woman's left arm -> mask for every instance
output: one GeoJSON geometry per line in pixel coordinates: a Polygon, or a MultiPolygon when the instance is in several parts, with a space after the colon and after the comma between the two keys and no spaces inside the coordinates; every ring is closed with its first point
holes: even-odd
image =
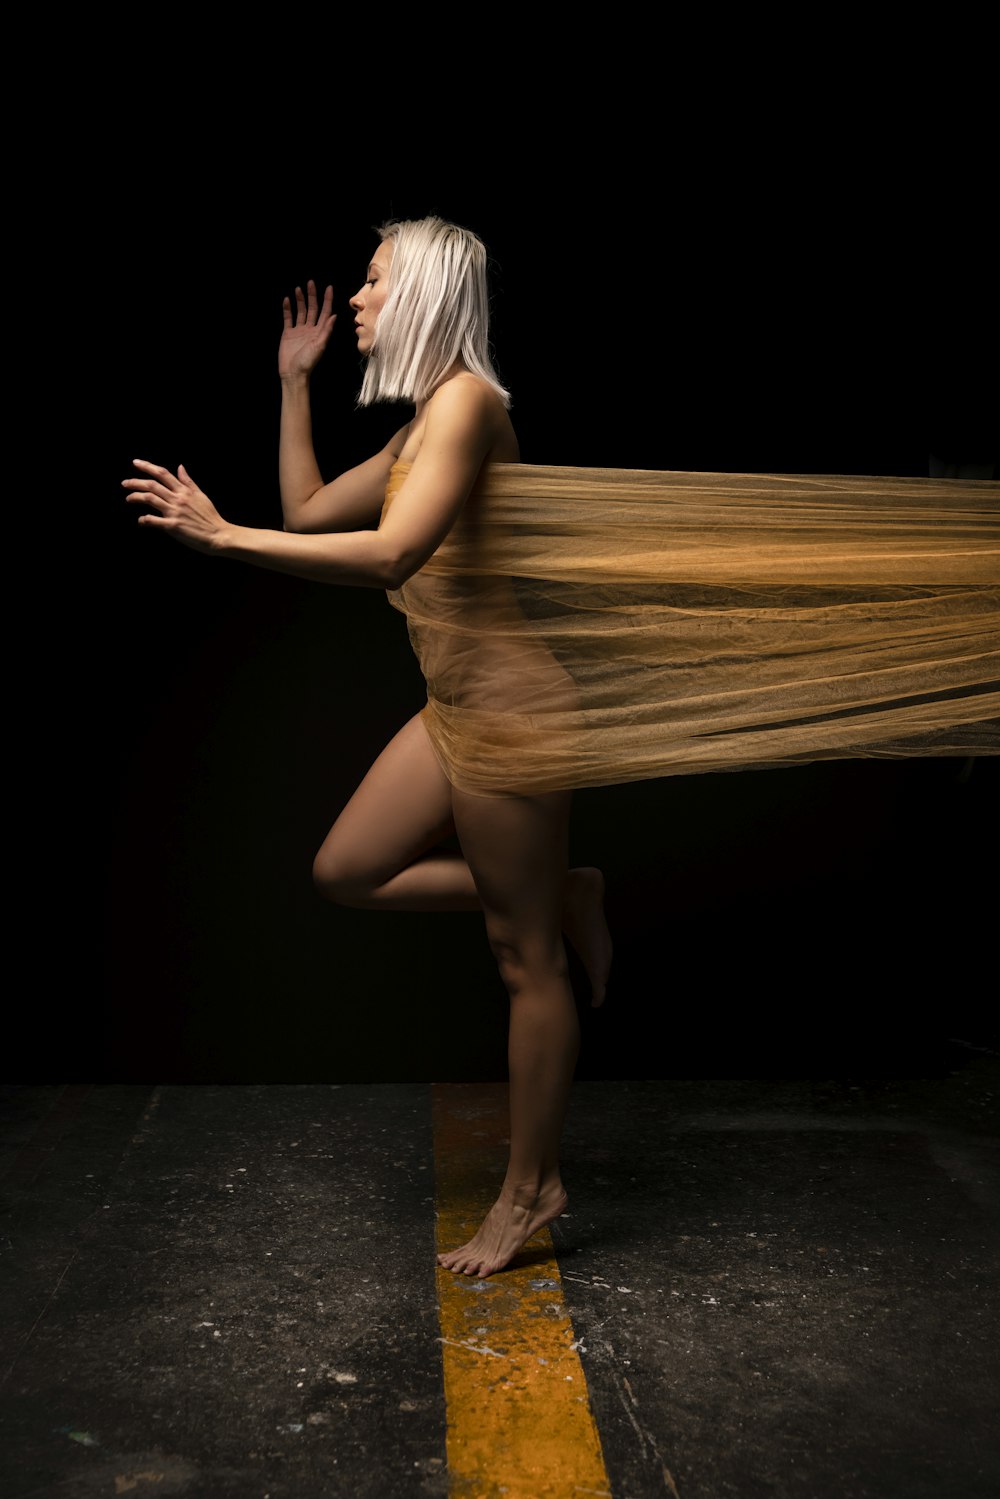
{"type": "Polygon", "coordinates": [[[317,581],[393,589],[420,568],[442,542],[458,516],[494,438],[500,407],[496,396],[476,380],[457,378],[442,386],[428,401],[422,446],[380,529],[328,534],[304,534],[244,527],[228,523],[181,465],[175,473],[144,460],[133,461],[141,476],[123,481],[129,502],[149,505],[154,513],[139,517],[140,525],[160,529],[194,550],[317,581]]]}

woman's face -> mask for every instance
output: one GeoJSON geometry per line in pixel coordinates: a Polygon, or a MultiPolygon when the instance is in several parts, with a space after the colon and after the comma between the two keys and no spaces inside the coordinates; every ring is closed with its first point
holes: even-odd
{"type": "Polygon", "coordinates": [[[388,293],[388,275],[393,246],[391,241],[382,241],[369,265],[367,279],[359,291],[350,300],[349,305],[354,311],[359,353],[368,353],[371,347],[377,320],[388,293]]]}

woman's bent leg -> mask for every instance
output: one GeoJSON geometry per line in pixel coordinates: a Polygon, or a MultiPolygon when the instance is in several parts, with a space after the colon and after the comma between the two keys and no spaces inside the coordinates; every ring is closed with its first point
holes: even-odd
{"type": "Polygon", "coordinates": [[[480,902],[465,859],[438,847],[454,830],[451,802],[451,788],[418,714],[401,729],[375,762],[336,821],[314,860],[314,878],[319,891],[331,901],[348,906],[411,910],[476,910],[480,902]]]}
{"type": "MultiPolygon", "coordinates": [[[[425,911],[479,909],[481,902],[465,857],[439,847],[455,830],[452,790],[419,714],[406,723],[375,762],[329,832],[314,861],[314,880],[325,898],[345,906],[425,911]]],[[[594,1004],[602,1003],[612,947],[603,913],[604,878],[594,867],[571,870],[565,885],[562,927],[590,976],[594,1004]]],[[[486,799],[465,798],[474,808],[486,799]]]]}
{"type": "Polygon", "coordinates": [[[566,1199],[559,1172],[559,1145],[579,1043],[579,1025],[568,975],[562,933],[567,874],[568,792],[534,797],[485,798],[454,792],[452,803],[459,840],[473,873],[486,919],[488,934],[510,997],[509,1064],[511,1157],[501,1194],[474,1238],[466,1246],[438,1257],[446,1269],[486,1277],[508,1263],[530,1236],[565,1209],[566,1199]]]}

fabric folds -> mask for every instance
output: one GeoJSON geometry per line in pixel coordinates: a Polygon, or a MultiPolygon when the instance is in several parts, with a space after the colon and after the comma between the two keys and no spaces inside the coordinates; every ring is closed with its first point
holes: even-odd
{"type": "MultiPolygon", "coordinates": [[[[452,785],[477,794],[525,794],[699,772],[769,767],[828,758],[998,754],[1000,738],[1000,484],[983,482],[842,476],[743,475],[493,464],[485,467],[455,526],[432,558],[389,599],[404,615],[429,692],[424,721],[452,785]]],[[[397,463],[390,474],[383,514],[404,485],[409,465],[397,463]]]]}

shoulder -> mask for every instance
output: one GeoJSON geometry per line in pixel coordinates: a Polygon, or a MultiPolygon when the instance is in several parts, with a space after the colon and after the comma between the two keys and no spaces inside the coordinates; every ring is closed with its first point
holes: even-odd
{"type": "Polygon", "coordinates": [[[452,447],[477,456],[479,461],[519,462],[519,446],[505,402],[491,383],[470,372],[464,371],[445,382],[427,401],[424,423],[424,440],[430,440],[433,448],[452,447]]]}
{"type": "Polygon", "coordinates": [[[492,431],[506,416],[506,409],[496,392],[486,381],[471,373],[462,372],[446,380],[428,399],[426,407],[426,420],[428,427],[472,426],[492,431]]]}

